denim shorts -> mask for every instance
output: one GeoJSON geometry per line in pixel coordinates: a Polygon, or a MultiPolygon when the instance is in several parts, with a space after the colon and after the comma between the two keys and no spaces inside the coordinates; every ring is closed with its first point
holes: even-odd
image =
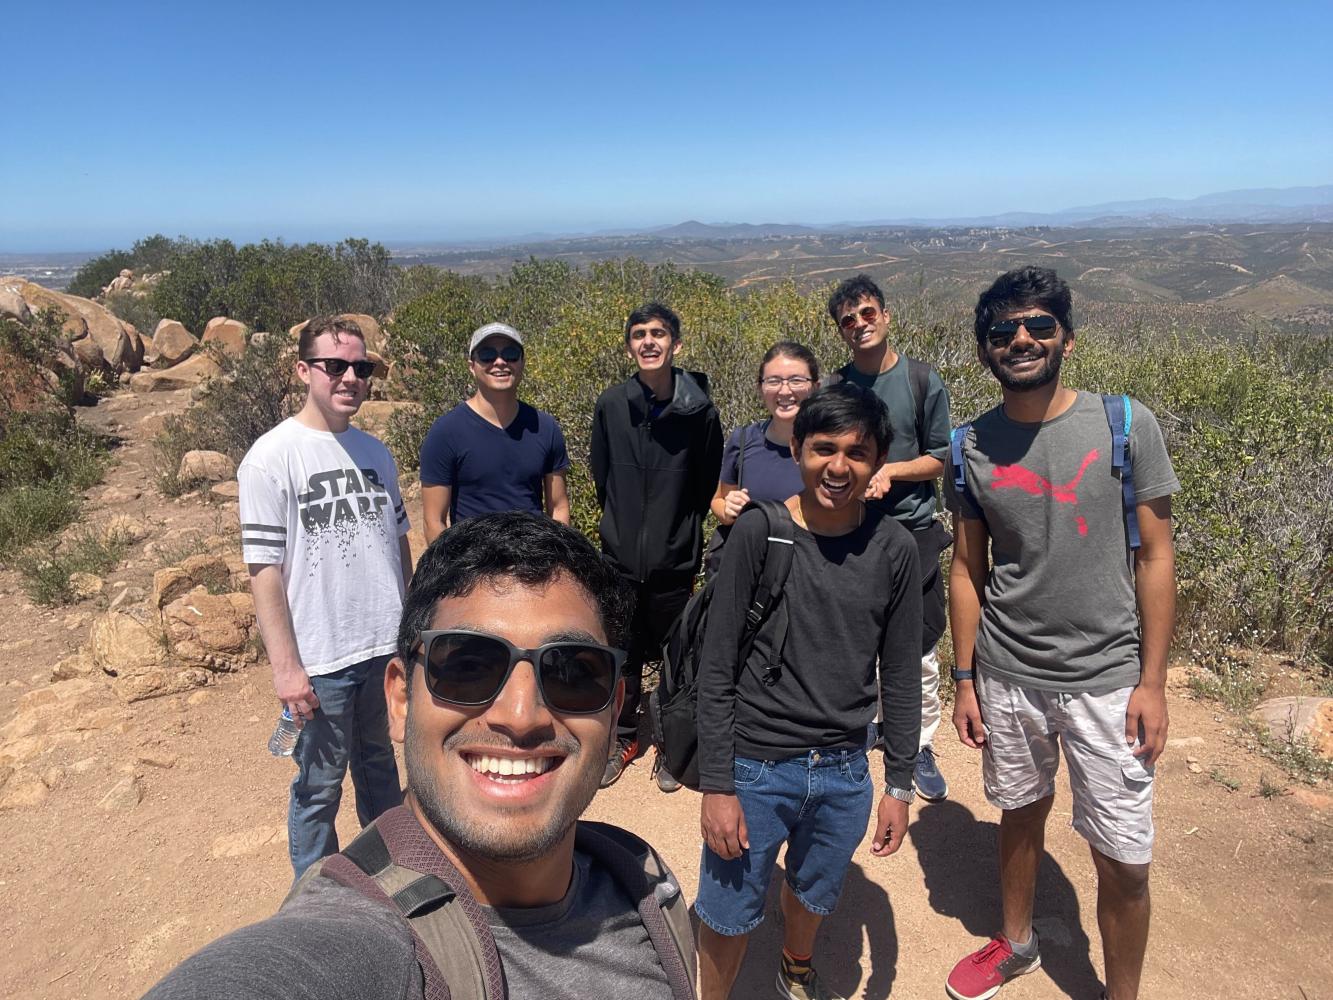
{"type": "Polygon", "coordinates": [[[835,907],[854,851],[866,835],[875,791],[865,750],[812,751],[799,757],[771,762],[738,757],[734,763],[735,790],[745,817],[750,847],[736,860],[723,860],[704,844],[700,868],[699,895],[694,907],[701,921],[720,934],[731,936],[746,935],[762,922],[769,881],[782,844],[786,843],[786,881],[793,895],[809,912],[827,916],[835,907]]]}

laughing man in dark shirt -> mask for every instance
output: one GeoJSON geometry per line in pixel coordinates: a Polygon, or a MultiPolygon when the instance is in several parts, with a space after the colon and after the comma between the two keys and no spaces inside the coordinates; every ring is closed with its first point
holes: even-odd
{"type": "Polygon", "coordinates": [[[727,998],[744,955],[749,933],[761,923],[768,880],[782,844],[788,845],[781,903],[784,921],[779,993],[794,1000],[832,1000],[837,996],[819,981],[810,963],[819,922],[835,907],[847,867],[864,834],[875,792],[866,753],[867,729],[882,698],[886,785],[878,806],[871,853],[882,857],[898,851],[906,829],[920,722],[921,592],[917,548],[908,531],[891,516],[862,502],[865,488],[886,455],[891,434],[886,409],[872,392],[846,382],[817,392],[803,403],[793,426],[793,451],[805,488],[785,504],[795,524],[793,561],[782,601],[761,628],[745,663],[738,663],[742,628],[768,540],[762,513],[745,511],[732,529],[713,601],[700,669],[698,702],[703,848],[698,901],[701,996],[707,1000],[727,998]],[[785,616],[789,620],[777,670],[767,668],[785,616]]]}

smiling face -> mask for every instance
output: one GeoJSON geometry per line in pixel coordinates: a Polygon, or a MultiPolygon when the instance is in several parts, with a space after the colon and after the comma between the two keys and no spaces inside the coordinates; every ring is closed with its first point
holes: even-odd
{"type": "MultiPolygon", "coordinates": [[[[1058,379],[1062,360],[1073,352],[1074,336],[1064,331],[1057,321],[1056,327],[1049,339],[1040,339],[1031,335],[1025,327],[1020,327],[1006,346],[993,346],[986,340],[978,345],[978,357],[988,367],[1006,390],[1018,392],[1028,392],[1045,386],[1058,379]]],[[[997,316],[997,322],[1037,316],[1054,318],[1052,314],[1038,307],[1032,306],[1007,311],[997,316]]]]}
{"type": "MultiPolygon", "coordinates": [[[[492,861],[529,861],[548,854],[568,835],[597,790],[609,752],[613,724],[623,699],[623,680],[610,706],[593,716],[554,713],[541,699],[533,663],[518,661],[498,696],[486,706],[462,707],[434,698],[425,686],[423,665],[416,663],[408,680],[400,660],[390,662],[386,680],[391,736],[404,744],[409,794],[437,833],[458,853],[492,861]]],[[[469,595],[440,598],[435,607],[431,629],[463,629],[501,636],[524,650],[560,639],[607,643],[594,598],[568,577],[560,574],[543,586],[530,587],[508,578],[485,579],[469,595]]]]}
{"type": "Polygon", "coordinates": [[[643,323],[631,326],[626,341],[626,351],[641,373],[653,373],[669,369],[680,343],[679,337],[673,337],[670,326],[661,319],[652,317],[643,323]]]}
{"type": "MultiPolygon", "coordinates": [[[[323,364],[311,364],[299,359],[296,366],[297,375],[308,387],[306,407],[315,409],[325,425],[336,431],[344,430],[368,395],[370,380],[358,378],[350,366],[341,376],[329,376],[323,364]]],[[[364,341],[360,338],[347,334],[324,333],[315,339],[308,356],[312,358],[336,358],[351,362],[365,360],[367,356],[364,341]]]]}
{"type": "Polygon", "coordinates": [[[778,355],[764,365],[759,382],[759,389],[763,404],[772,417],[783,420],[793,421],[801,403],[814,389],[809,366],[805,361],[788,356],[778,355]],[[794,378],[810,380],[801,385],[793,385],[788,379],[794,378]],[[768,385],[769,380],[783,379],[778,385],[768,385]]]}
{"type": "Polygon", "coordinates": [[[875,438],[858,426],[845,431],[836,433],[815,432],[803,439],[794,457],[800,469],[804,490],[803,496],[813,499],[820,508],[830,511],[839,511],[861,498],[870,479],[880,464],[881,459],[875,438]]]}
{"type": "Polygon", "coordinates": [[[524,371],[525,357],[522,353],[515,361],[507,361],[498,352],[521,350],[520,345],[508,337],[496,334],[483,340],[469,358],[469,368],[477,387],[497,392],[516,392],[524,371]],[[492,361],[485,363],[478,359],[478,352],[488,349],[496,350],[497,355],[492,361]]]}
{"type": "Polygon", "coordinates": [[[874,350],[883,346],[887,341],[891,314],[872,296],[867,295],[862,297],[855,305],[845,304],[839,309],[838,321],[839,333],[854,353],[874,350]]]}

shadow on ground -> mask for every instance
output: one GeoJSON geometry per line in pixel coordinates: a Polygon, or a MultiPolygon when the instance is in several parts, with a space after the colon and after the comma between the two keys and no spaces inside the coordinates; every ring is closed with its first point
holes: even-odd
{"type": "MultiPolygon", "coordinates": [[[[954,801],[923,805],[908,828],[919,859],[931,908],[937,913],[957,919],[981,944],[1000,930],[1001,918],[998,859],[998,823],[978,821],[968,808],[954,801]]],[[[1099,996],[1102,982],[1091,963],[1088,936],[1081,924],[1079,904],[1075,888],[1049,853],[1044,854],[1039,868],[1033,919],[1040,939],[1043,972],[1064,995],[1080,999],[1099,996]]],[[[941,969],[941,987],[949,971],[941,969]]]]}

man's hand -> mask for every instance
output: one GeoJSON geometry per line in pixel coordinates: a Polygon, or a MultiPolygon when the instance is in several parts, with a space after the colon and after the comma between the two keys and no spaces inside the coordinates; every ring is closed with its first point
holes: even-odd
{"type": "Polygon", "coordinates": [[[740,857],[743,850],[748,849],[748,833],[742,808],[736,795],[723,793],[705,793],[702,798],[701,815],[701,829],[705,842],[712,851],[724,860],[732,860],[740,857]]]}
{"type": "Polygon", "coordinates": [[[986,743],[986,737],[974,684],[968,681],[959,681],[956,686],[954,699],[953,722],[962,743],[970,748],[979,749],[986,743]]]}
{"type": "Polygon", "coordinates": [[[730,525],[734,523],[745,506],[750,500],[748,490],[738,489],[729,492],[723,500],[724,507],[723,516],[718,520],[724,525],[730,525]]]}
{"type": "Polygon", "coordinates": [[[304,669],[299,665],[283,668],[275,665],[273,669],[275,690],[279,699],[299,726],[312,719],[315,711],[319,706],[319,700],[304,669]]]}
{"type": "Polygon", "coordinates": [[[882,857],[892,855],[898,851],[904,839],[908,825],[909,804],[892,796],[886,794],[881,799],[878,807],[875,831],[872,841],[872,854],[882,857]]]}
{"type": "Polygon", "coordinates": [[[1132,752],[1146,768],[1153,766],[1165,749],[1169,723],[1165,692],[1164,687],[1139,685],[1135,687],[1129,698],[1125,724],[1125,736],[1128,746],[1139,740],[1140,746],[1132,752]]]}
{"type": "Polygon", "coordinates": [[[882,498],[888,494],[893,482],[889,465],[886,463],[873,474],[865,490],[865,499],[873,500],[882,498]]]}

